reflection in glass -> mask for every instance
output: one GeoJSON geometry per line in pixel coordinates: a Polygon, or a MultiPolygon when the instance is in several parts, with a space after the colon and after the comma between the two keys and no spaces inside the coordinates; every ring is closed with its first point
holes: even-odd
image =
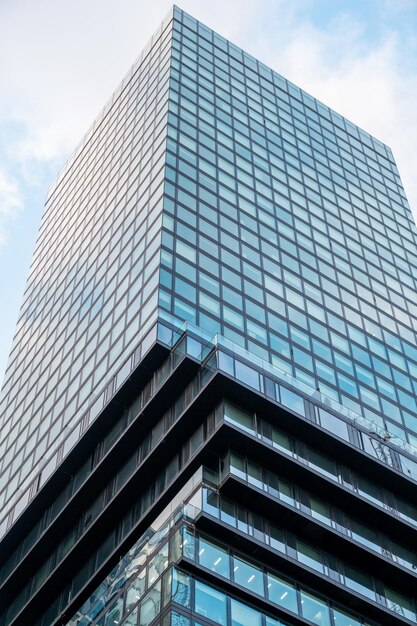
{"type": "Polygon", "coordinates": [[[189,618],[176,612],[177,611],[172,611],[171,615],[170,626],[190,626],[191,622],[189,618]]]}
{"type": "Polygon", "coordinates": [[[249,563],[234,556],[233,561],[234,581],[249,591],[260,595],[264,595],[263,573],[259,568],[255,567],[249,563]]]}
{"type": "Polygon", "coordinates": [[[184,607],[190,607],[190,577],[177,569],[173,568],[172,577],[172,600],[180,605],[184,607]]]}
{"type": "Polygon", "coordinates": [[[144,598],[141,604],[140,617],[139,626],[148,626],[155,617],[159,614],[161,605],[161,583],[159,580],[158,582],[144,598]]]}
{"type": "Polygon", "coordinates": [[[130,587],[128,588],[126,600],[126,611],[131,610],[129,609],[135,605],[142,596],[145,590],[145,575],[146,571],[144,568],[138,575],[130,587]]]}
{"type": "Polygon", "coordinates": [[[298,612],[296,590],[294,586],[279,578],[273,575],[268,573],[267,577],[268,595],[270,601],[292,612],[296,613],[298,612]]]}
{"type": "Polygon", "coordinates": [[[229,557],[227,551],[222,549],[208,541],[200,538],[199,543],[199,551],[198,553],[200,566],[201,565],[227,578],[230,578],[229,557]]]}

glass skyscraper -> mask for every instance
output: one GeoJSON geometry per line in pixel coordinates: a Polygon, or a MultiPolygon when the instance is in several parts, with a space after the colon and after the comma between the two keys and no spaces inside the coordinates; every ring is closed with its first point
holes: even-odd
{"type": "Polygon", "coordinates": [[[49,191],[2,392],[0,450],[0,626],[116,626],[298,626],[373,626],[416,623],[417,617],[417,304],[417,231],[389,148],[175,6],[87,133],[49,191]]]}

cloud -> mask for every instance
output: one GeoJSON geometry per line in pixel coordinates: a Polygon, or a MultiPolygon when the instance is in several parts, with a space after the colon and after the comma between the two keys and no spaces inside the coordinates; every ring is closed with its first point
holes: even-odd
{"type": "MultiPolygon", "coordinates": [[[[5,299],[11,307],[21,296],[19,282],[23,283],[33,242],[28,235],[34,233],[47,183],[69,155],[172,5],[172,0],[156,0],[148,2],[132,0],[0,0],[0,202],[0,276],[5,299]],[[9,266],[21,272],[18,279],[1,269],[9,266]]],[[[411,205],[417,213],[417,152],[415,145],[417,118],[414,97],[417,92],[417,35],[414,28],[417,18],[416,0],[369,0],[365,2],[320,2],[309,0],[178,0],[181,7],[380,139],[392,147],[411,205]]],[[[10,345],[12,318],[9,330],[1,329],[5,338],[0,337],[0,347],[10,345]]]]}
{"type": "Polygon", "coordinates": [[[417,119],[414,96],[417,92],[417,64],[409,62],[411,57],[417,60],[417,39],[406,30],[402,33],[394,29],[384,29],[375,37],[370,36],[363,21],[357,17],[341,12],[328,24],[321,28],[308,21],[287,19],[287,28],[282,30],[283,36],[278,45],[266,36],[254,44],[259,46],[266,61],[289,79],[372,134],[392,148],[411,207],[417,216],[417,152],[413,138],[417,137],[417,119]]]}
{"type": "Polygon", "coordinates": [[[18,181],[4,169],[0,168],[0,244],[4,243],[4,235],[2,226],[6,220],[11,219],[16,216],[17,212],[20,211],[23,205],[23,199],[19,187],[18,181]]]}
{"type": "MultiPolygon", "coordinates": [[[[74,0],[70,3],[59,0],[3,0],[0,4],[0,58],[8,60],[0,65],[0,128],[6,128],[8,137],[0,150],[0,162],[6,161],[15,174],[14,185],[24,194],[26,188],[45,182],[41,172],[43,165],[56,164],[56,169],[63,164],[142,49],[172,5],[171,0],[158,0],[146,6],[136,0],[74,0]]],[[[190,0],[182,3],[183,8],[212,25],[226,36],[232,38],[244,36],[256,18],[259,4],[256,0],[248,0],[243,12],[237,0],[225,3],[221,0],[214,0],[210,3],[190,0]]],[[[4,237],[7,220],[3,220],[0,230],[4,237]]],[[[264,9],[277,2],[265,0],[264,9]]]]}
{"type": "MultiPolygon", "coordinates": [[[[62,163],[70,153],[171,5],[170,0],[158,0],[146,6],[136,0],[74,0],[70,3],[59,0],[4,0],[0,5],[0,57],[8,61],[0,65],[0,120],[19,126],[20,131],[7,146],[8,160],[14,164],[15,184],[34,184],[43,177],[35,173],[45,163],[62,163]]],[[[376,36],[363,15],[340,11],[340,2],[329,16],[316,16],[317,4],[309,0],[296,0],[290,3],[279,0],[249,0],[245,2],[216,0],[185,0],[180,4],[183,8],[273,67],[308,91],[387,143],[392,147],[411,202],[417,211],[417,152],[410,138],[417,135],[417,119],[413,97],[417,90],[417,65],[409,62],[410,48],[415,53],[417,45],[410,31],[401,40],[399,31],[381,26],[376,36]]],[[[377,24],[385,24],[379,4],[387,12],[386,1],[382,3],[369,1],[368,7],[377,12],[373,21],[377,24]]],[[[403,0],[390,16],[404,15],[413,5],[407,0],[403,0]]]]}
{"type": "MultiPolygon", "coordinates": [[[[4,4],[0,3],[0,58],[7,58],[8,62],[0,65],[0,78],[3,88],[0,97],[0,117],[25,126],[25,136],[15,144],[16,157],[45,160],[71,151],[129,68],[172,5],[171,0],[158,0],[146,6],[136,0],[74,0],[70,3],[59,0],[39,0],[35,3],[31,0],[10,0],[4,4]]],[[[239,1],[212,0],[209,4],[203,0],[185,0],[181,6],[228,37],[243,39],[259,13],[259,1],[247,0],[243,12],[239,1]]],[[[264,0],[262,10],[271,10],[270,6],[278,6],[282,0],[264,0]]]]}

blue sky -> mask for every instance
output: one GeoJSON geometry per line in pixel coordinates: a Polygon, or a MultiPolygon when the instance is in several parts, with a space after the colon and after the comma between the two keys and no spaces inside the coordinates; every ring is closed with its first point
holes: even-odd
{"type": "MultiPolygon", "coordinates": [[[[48,186],[171,6],[169,1],[114,0],[1,0],[0,5],[0,217],[0,285],[2,296],[0,335],[0,382],[4,373],[48,186]]],[[[392,147],[411,205],[417,213],[417,109],[415,103],[417,91],[417,0],[209,0],[185,0],[177,4],[392,147]]]]}

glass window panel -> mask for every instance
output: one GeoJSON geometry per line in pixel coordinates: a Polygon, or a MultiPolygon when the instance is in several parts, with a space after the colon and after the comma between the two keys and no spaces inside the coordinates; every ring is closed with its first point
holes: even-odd
{"type": "Polygon", "coordinates": [[[226,523],[234,526],[236,525],[235,508],[234,503],[227,498],[223,497],[221,500],[221,520],[226,523]]]}
{"type": "Polygon", "coordinates": [[[225,419],[229,421],[234,422],[242,428],[248,432],[253,433],[254,431],[254,419],[253,415],[244,412],[239,409],[228,404],[225,404],[225,419]]]}
{"type": "Polygon", "coordinates": [[[248,482],[253,485],[263,490],[262,470],[260,466],[249,461],[247,463],[248,482]]]}
{"type": "Polygon", "coordinates": [[[184,556],[189,559],[194,560],[195,548],[195,538],[193,533],[191,529],[187,526],[183,526],[183,537],[182,548],[184,556]]]}
{"type": "Polygon", "coordinates": [[[417,522],[417,508],[405,501],[399,498],[396,498],[396,507],[402,514],[410,519],[413,523],[417,522]]]}
{"type": "Polygon", "coordinates": [[[289,359],[290,357],[290,350],[289,343],[271,332],[270,331],[269,337],[271,349],[283,356],[289,359]]]}
{"type": "Polygon", "coordinates": [[[224,577],[229,578],[230,576],[229,559],[229,555],[227,551],[200,537],[199,544],[199,548],[198,557],[200,565],[209,569],[224,577]]]}
{"type": "Polygon", "coordinates": [[[208,489],[204,488],[203,491],[203,510],[218,519],[220,515],[219,502],[219,498],[218,494],[208,489]]]}
{"type": "Polygon", "coordinates": [[[337,471],[335,462],[331,459],[310,448],[308,450],[308,456],[309,464],[317,468],[323,474],[333,478],[337,477],[337,471]]]}
{"type": "Polygon", "coordinates": [[[358,390],[357,386],[355,382],[349,378],[340,374],[338,374],[338,378],[339,384],[341,391],[343,391],[356,397],[358,397],[358,390]]]}
{"type": "Polygon", "coordinates": [[[310,495],[310,504],[312,516],[316,519],[328,525],[331,525],[330,509],[328,504],[315,498],[310,495]]]}
{"type": "Polygon", "coordinates": [[[248,516],[248,512],[244,507],[236,506],[236,516],[237,528],[242,531],[246,533],[250,532],[249,531],[248,521],[247,520],[248,516]]]}
{"type": "Polygon", "coordinates": [[[317,375],[318,376],[327,381],[327,382],[336,386],[336,380],[335,373],[332,367],[326,365],[317,359],[315,362],[317,375]]]}
{"type": "Polygon", "coordinates": [[[360,523],[355,520],[351,520],[351,525],[352,537],[364,545],[369,547],[374,550],[380,551],[380,542],[378,539],[378,534],[374,531],[366,526],[360,523]]]}
{"type": "Polygon", "coordinates": [[[232,626],[261,626],[262,618],[261,613],[250,607],[237,601],[232,598],[231,601],[231,620],[232,626]]]}
{"type": "Polygon", "coordinates": [[[137,626],[138,612],[138,607],[134,609],[122,623],[122,626],[137,626]]]}
{"type": "Polygon", "coordinates": [[[139,622],[140,626],[149,626],[153,619],[158,615],[160,611],[161,601],[161,582],[159,581],[144,598],[141,604],[140,613],[140,620],[139,622]]]}
{"type": "Polygon", "coordinates": [[[279,621],[268,616],[266,616],[265,626],[282,626],[282,622],[279,621]]]}
{"type": "Polygon", "coordinates": [[[406,565],[407,567],[411,567],[415,572],[417,569],[417,555],[413,552],[407,549],[403,546],[391,540],[390,542],[392,551],[396,561],[398,559],[399,562],[406,565]]]}
{"type": "Polygon", "coordinates": [[[285,554],[286,552],[285,539],[284,532],[279,528],[271,524],[270,531],[270,543],[271,547],[285,554]]]}
{"type": "Polygon", "coordinates": [[[170,543],[170,561],[176,562],[182,557],[183,547],[183,542],[181,530],[180,528],[171,538],[170,543]]]}
{"type": "Polygon", "coordinates": [[[189,260],[195,263],[196,261],[196,253],[195,249],[192,248],[179,240],[177,240],[176,243],[176,249],[177,253],[183,256],[189,260]]]}
{"type": "Polygon", "coordinates": [[[302,616],[319,626],[330,626],[330,620],[329,607],[324,602],[313,596],[301,590],[300,592],[302,616]]]}
{"type": "Polygon", "coordinates": [[[311,568],[323,574],[324,566],[322,560],[322,555],[321,551],[303,542],[297,540],[296,544],[297,546],[298,560],[306,565],[311,568]]]}
{"type": "Polygon", "coordinates": [[[204,616],[212,620],[217,624],[224,625],[226,624],[226,596],[219,591],[199,581],[195,581],[195,611],[199,614],[204,616]]]}
{"type": "Polygon", "coordinates": [[[220,303],[216,300],[208,296],[202,292],[201,292],[199,296],[200,300],[200,306],[205,309],[206,309],[214,315],[220,315],[220,303]]]}
{"type": "Polygon", "coordinates": [[[279,498],[292,506],[295,506],[295,502],[293,494],[293,488],[292,484],[280,478],[279,481],[279,498]]]}
{"type": "Polygon", "coordinates": [[[119,598],[113,605],[108,612],[105,618],[104,626],[117,626],[120,622],[122,614],[123,606],[123,599],[119,598]]]}
{"type": "Polygon", "coordinates": [[[172,611],[170,618],[170,626],[191,626],[191,622],[189,618],[175,611],[172,611]]]}
{"type": "Polygon", "coordinates": [[[267,337],[266,330],[255,323],[248,319],[247,322],[247,330],[248,336],[258,340],[258,341],[262,343],[266,343],[267,339],[267,337]]]}
{"type": "Polygon", "coordinates": [[[328,363],[332,364],[332,353],[329,347],[321,342],[315,339],[312,340],[314,353],[328,363]]]}
{"type": "Polygon", "coordinates": [[[248,591],[262,595],[264,595],[264,590],[263,573],[260,569],[234,556],[233,561],[233,565],[234,579],[236,583],[244,587],[248,591]]]}
{"type": "Polygon", "coordinates": [[[287,387],[280,386],[281,396],[281,403],[292,410],[302,415],[305,415],[304,401],[302,397],[286,388],[287,387]]]}
{"type": "Polygon", "coordinates": [[[255,389],[259,390],[259,373],[252,368],[236,360],[235,364],[236,376],[239,380],[251,387],[255,389]]]}
{"type": "Polygon", "coordinates": [[[189,320],[194,323],[196,323],[196,311],[194,307],[188,305],[184,302],[179,299],[180,298],[175,298],[174,314],[184,319],[189,320]]]}
{"type": "Polygon", "coordinates": [[[129,611],[132,607],[142,597],[145,590],[146,580],[145,576],[146,572],[145,567],[139,574],[127,591],[126,600],[126,611],[129,611]]]}
{"type": "Polygon", "coordinates": [[[282,432],[277,430],[273,427],[272,434],[272,440],[273,446],[285,451],[286,452],[292,452],[292,443],[290,438],[282,432]]]}
{"type": "Polygon", "coordinates": [[[271,574],[267,574],[268,597],[270,601],[292,612],[298,613],[297,602],[297,596],[295,586],[271,574]]]}
{"type": "Polygon", "coordinates": [[[346,423],[330,413],[327,412],[320,408],[319,410],[320,418],[320,422],[322,426],[337,436],[338,436],[345,440],[349,440],[348,435],[348,429],[346,423]]]}
{"type": "Polygon", "coordinates": [[[150,587],[162,574],[168,565],[169,561],[168,556],[168,543],[165,543],[152,560],[149,565],[148,576],[148,587],[150,587]]]}
{"type": "Polygon", "coordinates": [[[345,575],[346,583],[350,589],[359,593],[375,601],[375,593],[373,589],[373,582],[371,577],[360,571],[348,565],[345,565],[345,575]]]}
{"type": "Polygon", "coordinates": [[[313,371],[313,361],[310,355],[303,351],[295,347],[293,349],[293,357],[296,364],[300,365],[309,371],[313,371]]]}
{"type": "Polygon", "coordinates": [[[191,285],[187,282],[181,279],[176,278],[175,283],[175,292],[181,296],[193,302],[197,301],[196,300],[196,291],[195,287],[191,285]]]}
{"type": "Polygon", "coordinates": [[[234,375],[234,365],[233,358],[229,355],[220,351],[218,352],[219,364],[219,369],[223,370],[223,371],[232,376],[234,375]]]}
{"type": "Polygon", "coordinates": [[[341,609],[337,609],[333,606],[333,614],[335,626],[361,626],[362,621],[353,617],[341,609]]]}
{"type": "Polygon", "coordinates": [[[232,453],[230,456],[230,470],[234,475],[238,476],[246,481],[245,458],[232,453]]]}
{"type": "Polygon", "coordinates": [[[386,587],[385,590],[385,594],[387,601],[388,606],[391,610],[408,619],[415,623],[416,618],[416,614],[414,610],[412,600],[396,592],[391,589],[386,587]]]}
{"type": "Polygon", "coordinates": [[[177,603],[183,607],[190,607],[190,576],[174,568],[172,572],[172,600],[177,603]]]}
{"type": "Polygon", "coordinates": [[[368,499],[379,505],[380,505],[383,500],[378,486],[372,483],[359,474],[356,478],[357,480],[357,489],[360,495],[364,495],[368,499]]]}

